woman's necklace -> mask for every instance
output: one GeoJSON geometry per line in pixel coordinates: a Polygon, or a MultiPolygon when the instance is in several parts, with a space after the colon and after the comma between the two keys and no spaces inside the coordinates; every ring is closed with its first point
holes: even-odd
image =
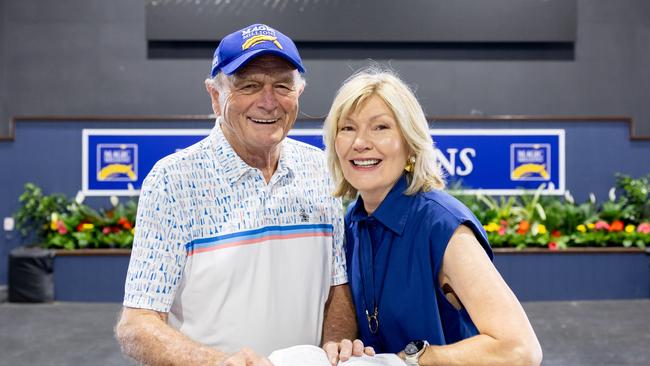
{"type": "MultiPolygon", "coordinates": [[[[359,246],[360,250],[360,258],[361,276],[365,306],[365,313],[369,329],[371,334],[377,334],[380,325],[379,318],[378,300],[375,293],[374,262],[372,236],[369,231],[374,229],[369,221],[375,219],[371,218],[363,223],[367,226],[364,231],[362,228],[362,239],[359,246]]],[[[379,249],[379,244],[375,246],[379,249]]]]}

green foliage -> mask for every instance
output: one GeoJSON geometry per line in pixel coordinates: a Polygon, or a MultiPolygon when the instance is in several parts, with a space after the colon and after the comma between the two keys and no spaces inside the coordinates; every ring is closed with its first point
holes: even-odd
{"type": "Polygon", "coordinates": [[[610,200],[598,207],[594,197],[589,201],[577,205],[568,191],[564,198],[549,196],[541,196],[541,187],[533,194],[514,197],[492,197],[480,195],[470,196],[461,195],[456,197],[472,211],[483,224],[491,244],[495,247],[514,247],[518,248],[535,247],[562,249],[572,246],[582,247],[617,246],[643,248],[650,244],[650,201],[648,197],[650,176],[635,179],[622,175],[617,175],[616,186],[620,192],[617,198],[612,191],[610,200]]]}
{"type": "Polygon", "coordinates": [[[635,179],[625,175],[617,174],[616,177],[616,187],[623,192],[620,201],[624,208],[620,218],[626,220],[637,222],[650,220],[650,202],[649,198],[650,186],[650,174],[640,178],[635,179]]]}
{"type": "Polygon", "coordinates": [[[596,205],[588,201],[578,205],[555,198],[546,197],[539,202],[544,208],[546,214],[546,218],[543,222],[549,231],[558,231],[562,233],[569,233],[575,231],[578,225],[596,221],[598,217],[596,205]]]}
{"type": "Polygon", "coordinates": [[[137,203],[133,200],[129,200],[126,204],[120,203],[116,197],[111,198],[115,205],[110,209],[102,209],[98,211],[80,202],[70,202],[63,195],[57,194],[48,196],[43,194],[41,189],[33,184],[29,183],[25,185],[25,191],[20,198],[22,206],[15,215],[22,232],[25,236],[30,232],[34,232],[36,239],[45,248],[70,250],[92,248],[131,248],[133,239],[133,230],[137,209],[137,203]]]}
{"type": "Polygon", "coordinates": [[[35,240],[41,242],[46,238],[52,212],[64,212],[70,203],[63,194],[44,195],[41,188],[31,183],[28,183],[24,185],[25,191],[20,195],[19,200],[21,206],[14,215],[19,230],[24,240],[29,236],[31,240],[35,240]]]}
{"type": "MultiPolygon", "coordinates": [[[[650,175],[636,179],[623,175],[616,175],[617,198],[611,191],[610,200],[598,206],[595,199],[576,205],[568,191],[564,198],[541,195],[542,186],[533,194],[514,197],[494,197],[482,195],[460,195],[456,197],[468,207],[484,225],[489,240],[494,247],[538,248],[563,249],[569,247],[618,246],[643,248],[650,245],[650,175]]],[[[112,198],[113,206],[109,209],[95,210],[79,202],[71,202],[60,194],[46,195],[34,184],[28,183],[19,199],[22,205],[15,215],[19,228],[24,237],[32,232],[35,239],[47,248],[69,249],[92,248],[131,248],[133,239],[133,230],[137,209],[136,200],[130,200],[125,203],[118,202],[116,197],[112,198]]]]}

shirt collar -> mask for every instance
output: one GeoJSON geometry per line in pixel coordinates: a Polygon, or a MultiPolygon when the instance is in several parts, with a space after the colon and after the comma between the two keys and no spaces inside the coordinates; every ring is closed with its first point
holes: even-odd
{"type": "Polygon", "coordinates": [[[409,196],[403,193],[407,188],[408,182],[404,173],[398,180],[376,210],[374,211],[372,215],[368,216],[365,210],[361,196],[359,196],[355,205],[352,209],[351,216],[351,221],[360,221],[369,217],[373,217],[398,235],[402,235],[405,227],[413,196],[409,196]]]}
{"type": "MultiPolygon", "coordinates": [[[[221,128],[222,118],[218,117],[214,127],[211,132],[211,136],[214,140],[214,151],[218,162],[223,169],[223,174],[228,180],[231,185],[235,184],[241,178],[248,173],[257,170],[257,169],[248,165],[234,150],[231,145],[225,137],[221,128]]],[[[295,172],[295,163],[285,156],[285,142],[283,140],[277,169],[272,178],[272,182],[283,176],[289,176],[295,172]]]]}

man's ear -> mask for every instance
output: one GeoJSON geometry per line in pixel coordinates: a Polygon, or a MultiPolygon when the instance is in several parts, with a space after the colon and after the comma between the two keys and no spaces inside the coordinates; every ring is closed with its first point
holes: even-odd
{"type": "Polygon", "coordinates": [[[304,90],[306,85],[305,81],[304,83],[303,81],[297,91],[298,97],[300,97],[300,96],[304,90]]]}
{"type": "Polygon", "coordinates": [[[206,89],[209,95],[210,95],[212,108],[214,112],[215,115],[220,116],[221,114],[221,110],[219,100],[219,92],[214,88],[212,82],[211,84],[210,80],[206,80],[205,83],[206,89]]]}

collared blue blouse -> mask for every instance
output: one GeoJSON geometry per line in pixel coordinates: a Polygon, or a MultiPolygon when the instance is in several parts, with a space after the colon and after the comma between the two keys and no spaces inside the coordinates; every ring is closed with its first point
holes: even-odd
{"type": "Polygon", "coordinates": [[[361,197],[352,205],[346,216],[346,255],[350,285],[355,305],[361,340],[367,345],[373,346],[377,352],[398,353],[412,340],[425,340],[434,345],[450,344],[479,333],[465,309],[456,310],[446,298],[438,282],[438,276],[448,242],[459,225],[463,224],[471,229],[491,259],[493,255],[483,227],[467,207],[447,193],[437,190],[408,196],[403,193],[407,187],[407,180],[404,174],[371,216],[367,215],[361,197]],[[366,314],[373,314],[376,305],[378,325],[376,333],[371,332],[366,314]]]}

